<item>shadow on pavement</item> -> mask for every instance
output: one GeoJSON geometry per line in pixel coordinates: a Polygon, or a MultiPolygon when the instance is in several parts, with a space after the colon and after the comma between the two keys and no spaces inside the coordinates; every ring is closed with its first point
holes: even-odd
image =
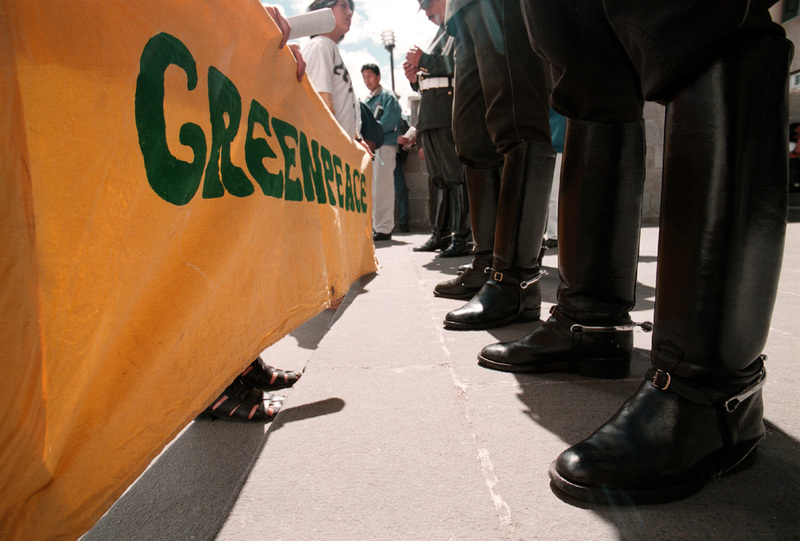
{"type": "MultiPolygon", "coordinates": [[[[553,490],[556,497],[571,505],[591,510],[618,530],[621,539],[659,538],[664,539],[747,539],[751,538],[796,539],[800,515],[800,507],[797,502],[800,473],[800,443],[767,421],[767,436],[758,447],[759,455],[754,465],[743,472],[713,480],[701,491],[684,500],[664,504],[615,506],[582,502],[553,490]]],[[[641,381],[637,378],[626,380],[590,380],[571,375],[516,375],[522,390],[519,396],[532,420],[570,444],[576,443],[589,435],[615,413],[617,409],[638,387],[641,381]],[[540,385],[544,381],[570,381],[571,385],[540,385]]],[[[643,374],[649,364],[647,350],[635,350],[631,374],[643,374]]]]}
{"type": "MultiPolygon", "coordinates": [[[[302,325],[287,335],[295,339],[297,346],[303,349],[312,351],[317,349],[319,344],[331,327],[341,316],[344,312],[353,302],[356,296],[366,293],[366,286],[376,277],[376,273],[371,273],[357,280],[344,297],[344,299],[339,307],[335,309],[331,308],[324,310],[319,314],[302,325]]],[[[270,352],[268,348],[265,352],[270,352]]]]}
{"type": "Polygon", "coordinates": [[[272,424],[233,423],[222,421],[196,421],[190,424],[150,466],[147,470],[82,539],[84,541],[106,541],[112,539],[124,539],[130,541],[161,541],[171,539],[188,539],[207,540],[214,539],[224,524],[256,459],[264,448],[271,433],[288,423],[340,412],[346,405],[340,398],[330,398],[316,402],[282,410],[272,424]]]}
{"type": "MultiPolygon", "coordinates": [[[[86,541],[106,541],[110,539],[161,541],[168,539],[214,539],[224,524],[257,458],[261,453],[270,435],[289,423],[336,413],[346,406],[341,398],[331,398],[283,409],[271,424],[232,423],[223,421],[197,420],[189,425],[155,460],[142,475],[81,540],[86,541]]],[[[315,350],[332,325],[353,302],[356,297],[367,292],[367,286],[377,275],[372,272],[355,282],[338,309],[327,309],[290,333],[301,349],[315,350]]]]}
{"type": "Polygon", "coordinates": [[[458,274],[457,270],[460,265],[469,264],[472,260],[471,256],[461,256],[450,258],[445,258],[439,257],[438,252],[420,252],[420,254],[429,254],[433,257],[430,261],[422,265],[422,267],[428,270],[442,273],[441,281],[449,280],[458,274]]]}
{"type": "Polygon", "coordinates": [[[391,235],[393,235],[392,239],[384,241],[374,241],[374,246],[376,250],[389,247],[405,245],[410,244],[404,240],[399,240],[395,233],[391,235]]]}

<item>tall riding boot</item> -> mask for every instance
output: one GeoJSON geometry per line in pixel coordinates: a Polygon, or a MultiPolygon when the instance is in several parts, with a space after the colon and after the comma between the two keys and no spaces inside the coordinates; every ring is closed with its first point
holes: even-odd
{"type": "Polygon", "coordinates": [[[450,245],[440,253],[440,257],[456,257],[468,254],[468,246],[467,242],[470,234],[469,204],[466,183],[448,186],[450,192],[450,217],[451,228],[453,232],[450,245]]]}
{"type": "Polygon", "coordinates": [[[653,366],[637,392],[610,421],[588,438],[561,454],[549,471],[556,487],[578,498],[589,500],[663,501],[685,497],[701,488],[709,479],[748,466],[756,446],[764,434],[761,388],[765,375],[761,351],[766,342],[778,284],[787,212],[787,70],[791,55],[791,44],[778,36],[751,38],[726,48],[722,56],[675,94],[667,107],[664,168],[652,361],[653,366]]]}
{"type": "Polygon", "coordinates": [[[500,189],[500,169],[481,170],[464,167],[469,202],[472,233],[475,244],[472,263],[461,274],[452,279],[437,284],[434,289],[435,296],[456,299],[471,299],[481,288],[486,283],[493,259],[495,228],[497,217],[497,207],[500,189]]]}
{"type": "Polygon", "coordinates": [[[541,295],[538,281],[541,276],[537,261],[545,228],[549,191],[552,183],[555,155],[552,146],[526,142],[513,147],[505,156],[497,212],[492,270],[489,279],[478,292],[466,305],[447,314],[444,321],[445,328],[456,330],[468,330],[492,328],[518,321],[529,321],[538,320],[540,315],[541,295]]]}
{"type": "Polygon", "coordinates": [[[420,252],[432,252],[437,250],[446,248],[450,244],[449,209],[449,191],[442,181],[442,186],[436,185],[432,186],[431,195],[433,196],[432,207],[432,235],[426,242],[419,246],[413,248],[413,251],[420,252]]]}
{"type": "Polygon", "coordinates": [[[510,372],[575,371],[587,376],[615,378],[628,376],[633,346],[632,326],[629,314],[634,305],[645,163],[644,129],[641,121],[616,124],[592,123],[568,119],[559,200],[559,263],[560,281],[557,305],[549,319],[519,341],[487,345],[478,356],[480,366],[510,372]]]}

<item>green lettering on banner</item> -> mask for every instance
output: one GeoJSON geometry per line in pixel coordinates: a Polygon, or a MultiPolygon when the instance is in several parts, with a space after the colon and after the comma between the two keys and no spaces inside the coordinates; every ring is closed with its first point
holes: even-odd
{"type": "Polygon", "coordinates": [[[345,206],[345,210],[355,210],[355,205],[354,196],[353,185],[350,172],[351,170],[349,164],[345,164],[346,166],[346,183],[345,206]]]}
{"type": "MultiPolygon", "coordinates": [[[[233,82],[213,65],[208,68],[208,98],[211,127],[211,146],[207,146],[205,133],[199,125],[192,123],[182,125],[179,134],[179,142],[193,150],[193,162],[181,161],[171,154],[168,147],[164,107],[165,97],[165,73],[169,65],[176,65],[186,73],[188,91],[195,89],[198,82],[196,62],[183,43],[170,34],[162,33],[151,38],[143,49],[135,94],[135,119],[148,182],[156,194],[169,203],[180,206],[190,202],[203,182],[202,197],[206,199],[222,197],[226,191],[237,197],[246,197],[256,192],[252,182],[244,169],[232,163],[232,145],[238,133],[242,117],[241,95],[233,82]]],[[[315,140],[309,141],[307,135],[288,122],[270,116],[265,107],[254,99],[250,103],[244,147],[244,157],[247,170],[266,196],[293,201],[328,203],[348,211],[366,212],[365,176],[315,140]],[[255,124],[260,125],[267,136],[276,138],[283,154],[284,169],[273,172],[264,167],[264,159],[278,159],[267,139],[255,136],[255,124]],[[291,176],[292,167],[299,167],[302,178],[291,176]]]]}
{"type": "Polygon", "coordinates": [[[206,170],[202,198],[215,198],[224,195],[223,187],[234,196],[242,197],[254,194],[254,188],[242,169],[231,162],[231,145],[238,131],[241,118],[241,97],[234,83],[212,65],[208,71],[208,91],[212,138],[209,160],[206,170]],[[228,117],[228,125],[224,124],[226,113],[228,117]]]}
{"type": "Polygon", "coordinates": [[[310,150],[307,137],[305,133],[301,131],[299,144],[301,168],[303,176],[303,181],[306,199],[310,201],[314,201],[314,193],[316,192],[317,201],[321,204],[327,203],[327,200],[323,180],[323,172],[319,154],[319,144],[316,140],[312,140],[310,150]]]}
{"type": "Polygon", "coordinates": [[[333,160],[334,170],[336,182],[338,201],[338,205],[341,209],[345,207],[344,202],[344,196],[342,192],[343,179],[342,178],[342,164],[341,160],[338,155],[333,154],[333,160]]]}
{"type": "Polygon", "coordinates": [[[323,172],[328,195],[328,200],[331,206],[336,206],[336,197],[331,184],[335,182],[335,176],[333,166],[332,156],[329,150],[323,146],[321,146],[320,153],[323,166],[323,172]]]}
{"type": "Polygon", "coordinates": [[[192,91],[198,83],[196,64],[190,52],[177,38],[165,33],[152,37],[145,46],[140,61],[140,72],[137,78],[135,97],[135,117],[140,148],[142,152],[148,182],[155,193],[169,203],[180,206],[188,203],[194,196],[200,184],[207,150],[205,136],[200,126],[189,122],[180,127],[179,142],[193,150],[193,159],[191,163],[179,160],[170,153],[166,138],[166,123],[164,115],[164,73],[169,65],[175,65],[183,69],[187,76],[187,90],[192,91]]]}
{"type": "Polygon", "coordinates": [[[256,123],[260,124],[267,135],[271,136],[269,125],[269,113],[258,101],[252,100],[248,117],[248,128],[245,143],[245,161],[250,173],[259,185],[265,195],[277,198],[281,198],[283,194],[283,172],[273,173],[267,170],[263,163],[263,158],[277,158],[276,154],[264,138],[253,138],[253,131],[256,123]]]}
{"type": "Polygon", "coordinates": [[[360,190],[361,206],[361,210],[363,213],[367,213],[367,207],[366,180],[366,176],[362,174],[360,177],[360,190]]]}
{"type": "Polygon", "coordinates": [[[288,146],[285,139],[289,138],[292,139],[297,147],[298,139],[298,130],[292,125],[273,116],[272,123],[273,129],[284,156],[285,200],[290,201],[303,201],[303,190],[299,177],[294,179],[290,177],[291,168],[296,162],[295,149],[288,146]]]}
{"type": "Polygon", "coordinates": [[[353,173],[353,187],[355,204],[355,208],[358,213],[362,213],[362,206],[359,192],[358,191],[359,186],[358,181],[360,174],[357,168],[353,168],[352,175],[353,173]]]}

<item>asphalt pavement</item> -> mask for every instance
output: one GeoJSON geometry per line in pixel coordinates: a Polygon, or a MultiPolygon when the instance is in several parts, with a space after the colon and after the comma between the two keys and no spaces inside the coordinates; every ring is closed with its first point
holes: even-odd
{"type": "MultiPolygon", "coordinates": [[[[464,302],[432,297],[434,284],[452,277],[467,258],[444,259],[411,250],[428,238],[423,232],[401,234],[376,246],[381,269],[355,283],[338,310],[327,310],[264,352],[263,358],[274,366],[305,371],[301,381],[287,392],[284,408],[270,425],[199,421],[189,424],[86,536],[85,540],[375,540],[800,539],[800,371],[797,362],[800,349],[800,223],[790,223],[778,297],[766,349],[768,377],[764,390],[768,432],[753,468],[710,482],[704,490],[684,500],[661,505],[617,506],[583,504],[554,492],[547,477],[548,466],[560,452],[598,428],[635,391],[649,365],[650,334],[636,332],[632,376],[622,380],[595,380],[567,374],[515,375],[479,368],[475,356],[485,344],[522,337],[534,324],[517,324],[489,331],[447,331],[440,325],[445,314],[464,302]]],[[[634,321],[652,320],[658,228],[643,228],[634,321]]],[[[558,278],[556,249],[544,257],[543,314],[554,302],[558,278]]]]}

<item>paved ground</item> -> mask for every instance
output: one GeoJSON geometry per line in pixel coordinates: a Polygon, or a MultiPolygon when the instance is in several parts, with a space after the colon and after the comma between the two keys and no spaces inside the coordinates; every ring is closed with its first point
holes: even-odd
{"type": "MultiPolygon", "coordinates": [[[[797,358],[800,347],[800,222],[790,225],[778,301],[767,348],[769,377],[764,391],[769,430],[754,468],[713,482],[705,490],[686,500],[664,505],[633,507],[594,506],[563,500],[550,489],[546,468],[559,452],[597,428],[636,389],[648,365],[649,335],[637,332],[633,377],[619,381],[599,381],[561,374],[532,376],[507,374],[478,368],[474,357],[484,344],[522,336],[531,325],[517,325],[487,332],[451,332],[441,328],[443,315],[463,303],[432,297],[433,285],[454,275],[456,266],[468,259],[444,260],[410,249],[425,240],[425,234],[406,234],[377,247],[382,269],[355,285],[338,311],[326,311],[265,352],[265,360],[276,366],[306,370],[303,379],[288,393],[285,408],[272,425],[240,425],[221,422],[194,422],[173,442],[87,536],[87,540],[286,540],[703,539],[799,539],[800,535],[800,428],[797,358]]],[[[652,319],[658,229],[643,230],[636,321],[652,319]]],[[[543,281],[545,308],[552,306],[557,280],[555,253],[543,260],[550,273],[543,281]]]]}

